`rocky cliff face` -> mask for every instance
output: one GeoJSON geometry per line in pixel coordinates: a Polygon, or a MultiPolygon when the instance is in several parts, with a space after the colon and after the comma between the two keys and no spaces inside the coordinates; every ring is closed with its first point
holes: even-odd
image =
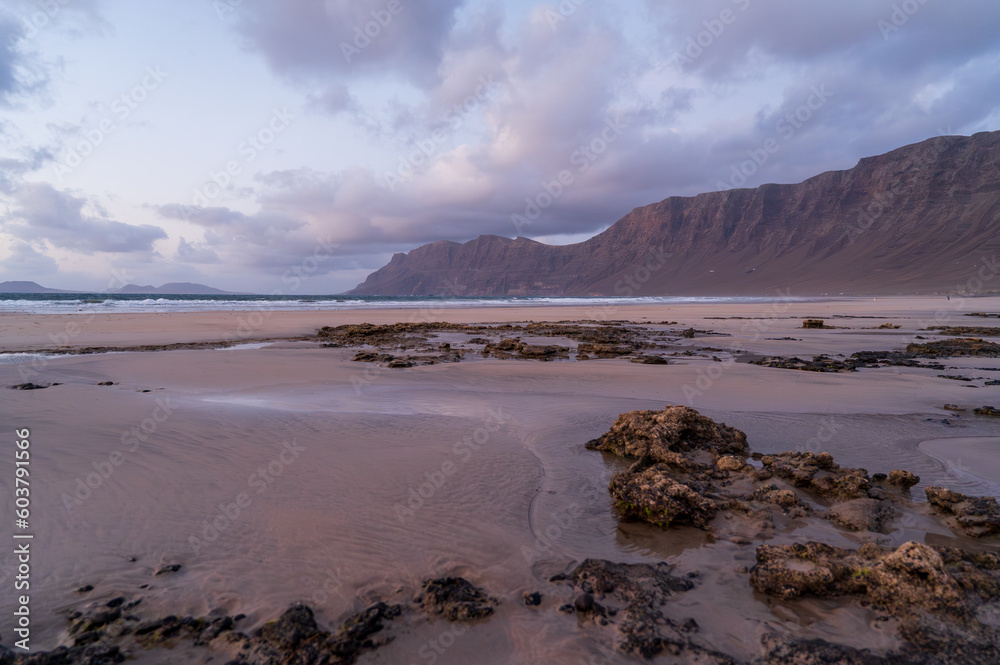
{"type": "Polygon", "coordinates": [[[585,242],[564,246],[549,246],[526,239],[483,236],[466,243],[439,241],[396,256],[351,293],[362,295],[605,295],[772,294],[777,290],[798,295],[812,294],[1000,291],[1000,269],[993,255],[1000,249],[1000,131],[965,137],[940,137],[860,161],[853,169],[824,173],[801,183],[714,192],[691,197],[673,197],[632,211],[607,230],[585,242]]]}

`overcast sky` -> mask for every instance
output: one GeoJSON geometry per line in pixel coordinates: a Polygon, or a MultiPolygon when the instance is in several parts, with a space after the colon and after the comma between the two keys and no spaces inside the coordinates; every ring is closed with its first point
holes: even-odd
{"type": "Polygon", "coordinates": [[[770,182],[797,182],[823,171],[853,167],[859,159],[942,134],[969,134],[1000,129],[1000,4],[995,0],[839,0],[712,0],[699,2],[566,0],[559,3],[437,0],[1,0],[0,22],[0,280],[27,279],[58,288],[102,290],[126,280],[144,284],[191,280],[241,292],[332,293],[350,289],[397,252],[440,239],[464,241],[486,233],[564,244],[592,237],[633,208],[674,196],[770,182]]]}

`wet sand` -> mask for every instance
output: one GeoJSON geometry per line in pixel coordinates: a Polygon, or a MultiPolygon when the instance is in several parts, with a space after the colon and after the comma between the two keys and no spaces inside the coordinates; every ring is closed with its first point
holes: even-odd
{"type": "MultiPolygon", "coordinates": [[[[494,617],[466,628],[436,662],[634,662],[553,608],[565,601],[547,578],[588,557],[631,562],[667,560],[681,573],[700,572],[700,586],[670,611],[699,621],[702,639],[742,660],[754,657],[762,631],[773,629],[875,648],[892,646],[866,611],[830,601],[803,601],[794,607],[758,601],[738,567],[753,565],[754,546],[713,539],[702,532],[617,522],[607,490],[608,479],[622,464],[582,447],[626,411],[684,404],[746,432],[754,451],[827,450],[842,464],[880,472],[903,468],[922,476],[913,496],[932,483],[975,495],[995,494],[1000,472],[991,454],[1000,421],[972,415],[972,407],[1000,403],[1000,386],[971,388],[924,368],[893,367],[824,375],[682,356],[661,367],[616,360],[549,362],[487,359],[391,371],[351,361],[352,351],[287,340],[252,348],[117,353],[32,359],[0,357],[1,413],[9,428],[31,428],[34,547],[32,647],[48,649],[65,640],[63,613],[88,600],[141,596],[150,615],[246,613],[242,630],[252,630],[299,599],[313,606],[323,627],[377,599],[412,597],[424,578],[461,574],[502,600],[494,617]],[[542,607],[529,611],[519,602],[524,591],[542,591],[542,607]],[[25,381],[62,384],[43,390],[15,391],[4,388],[25,381]],[[176,573],[153,575],[166,564],[182,564],[176,573]],[[945,402],[968,408],[963,414],[942,410],[945,402]]],[[[989,325],[962,311],[1000,311],[1000,298],[969,300],[962,310],[942,299],[903,298],[796,303],[606,308],[602,313],[573,307],[271,314],[248,334],[239,329],[241,314],[0,316],[0,351],[21,351],[69,345],[120,346],[312,336],[320,326],[353,322],[627,319],[731,334],[683,340],[691,347],[791,356],[902,348],[930,324],[989,325]],[[824,317],[834,330],[802,330],[801,319],[824,317]],[[900,329],[874,329],[889,321],[900,329]]],[[[452,625],[404,622],[389,645],[362,657],[366,663],[428,662],[420,650],[452,625]]],[[[940,524],[916,515],[878,541],[890,545],[912,540],[963,541],[940,524]]],[[[775,537],[773,543],[818,536],[833,544],[856,548],[867,536],[826,524],[775,537]]],[[[945,364],[977,368],[976,377],[1000,378],[1000,359],[975,358],[945,364]]],[[[0,594],[2,643],[11,644],[12,593],[0,594]]],[[[13,562],[9,554],[0,559],[1,584],[9,589],[13,562]]],[[[0,459],[2,478],[12,478],[13,457],[0,459]]],[[[192,648],[189,663],[208,656],[192,648]]]]}

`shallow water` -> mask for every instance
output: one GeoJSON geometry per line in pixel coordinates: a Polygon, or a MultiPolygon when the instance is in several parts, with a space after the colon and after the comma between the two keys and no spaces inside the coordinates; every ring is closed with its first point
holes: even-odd
{"type": "MultiPolygon", "coordinates": [[[[438,662],[628,662],[591,628],[553,610],[564,601],[547,579],[587,556],[632,562],[669,560],[680,573],[699,571],[699,596],[680,596],[667,612],[673,619],[697,618],[707,643],[744,657],[766,627],[800,620],[802,630],[862,646],[888,646],[865,610],[815,600],[789,608],[756,602],[740,566],[752,566],[754,549],[686,528],[665,531],[641,524],[618,524],[606,489],[609,476],[624,463],[582,447],[627,410],[663,408],[695,374],[696,362],[649,368],[619,361],[558,364],[491,360],[372,374],[323,350],[262,348],[61,358],[50,362],[47,377],[66,385],[29,393],[11,392],[0,406],[6,421],[32,427],[36,543],[33,644],[49,648],[64,638],[61,612],[86,600],[141,595],[147,613],[204,615],[214,610],[250,615],[241,628],[251,630],[299,599],[313,605],[324,627],[373,600],[410,598],[425,577],[463,574],[503,600],[494,618],[450,636],[452,644],[438,662]],[[537,590],[546,596],[541,610],[528,612],[518,604],[523,592],[537,590]],[[179,573],[153,576],[161,564],[182,563],[179,573]],[[74,590],[85,583],[97,588],[85,597],[74,590]],[[157,408],[171,411],[161,423],[153,420],[157,408]],[[93,385],[110,377],[120,383],[109,388],[93,385]],[[116,450],[123,461],[108,467],[116,450]]],[[[775,374],[781,398],[762,396],[758,368],[738,367],[696,406],[706,415],[746,431],[754,451],[827,450],[843,465],[864,465],[871,473],[906,467],[932,483],[979,495],[1000,482],[985,466],[965,477],[921,443],[948,438],[978,446],[996,425],[982,419],[954,417],[951,426],[907,410],[904,398],[881,389],[894,374],[816,377],[790,372],[775,374]],[[824,410],[847,380],[857,380],[851,390],[870,389],[869,399],[824,410]]],[[[426,662],[426,646],[455,626],[408,619],[395,629],[396,641],[364,659],[372,663],[426,662]]],[[[857,546],[855,538],[825,523],[780,536],[778,542],[817,537],[846,546],[857,546]]],[[[936,538],[949,539],[948,531],[915,517],[887,538],[897,543],[935,530],[936,538]]],[[[0,598],[0,631],[9,643],[10,595],[0,598]]],[[[3,383],[17,373],[12,367],[0,369],[3,383]]],[[[10,477],[11,460],[1,460],[0,473],[10,477]]]]}

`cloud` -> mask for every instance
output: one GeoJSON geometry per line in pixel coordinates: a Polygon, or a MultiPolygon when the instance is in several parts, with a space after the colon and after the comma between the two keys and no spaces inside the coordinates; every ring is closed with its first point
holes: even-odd
{"type": "Polygon", "coordinates": [[[12,16],[0,14],[0,107],[10,108],[19,105],[30,95],[43,89],[48,83],[49,76],[47,71],[26,52],[20,26],[12,16]]]}
{"type": "Polygon", "coordinates": [[[14,209],[2,218],[4,231],[26,241],[47,241],[50,245],[83,253],[109,253],[152,252],[154,241],[167,238],[163,228],[151,225],[132,225],[109,219],[106,212],[85,198],[59,191],[47,183],[25,183],[16,188],[10,197],[14,209]]]}
{"type": "Polygon", "coordinates": [[[49,62],[34,50],[35,39],[40,33],[57,28],[65,30],[72,37],[84,30],[92,30],[96,27],[105,28],[107,24],[102,17],[99,7],[99,0],[85,0],[38,2],[27,0],[6,0],[0,12],[0,107],[15,107],[23,105],[29,98],[46,90],[51,77],[50,70],[59,67],[58,63],[49,62]]]}
{"type": "Polygon", "coordinates": [[[294,80],[339,80],[389,72],[421,86],[433,85],[445,42],[454,24],[456,11],[466,0],[442,0],[433,3],[408,0],[325,0],[245,0],[237,10],[236,26],[251,47],[260,51],[274,72],[294,80]]]}
{"type": "Polygon", "coordinates": [[[215,251],[201,243],[188,242],[184,237],[180,237],[175,259],[180,263],[193,264],[216,264],[221,263],[221,260],[215,251]]]}
{"type": "Polygon", "coordinates": [[[336,269],[337,262],[331,259],[338,253],[338,243],[325,232],[321,225],[314,226],[297,216],[295,209],[289,206],[266,206],[256,214],[249,214],[223,207],[200,208],[171,204],[158,207],[157,213],[166,220],[182,220],[202,228],[204,241],[190,242],[181,237],[177,258],[190,263],[210,263],[221,262],[228,266],[234,266],[255,271],[258,277],[265,275],[281,275],[318,253],[324,257],[321,265],[316,265],[312,271],[316,274],[326,274],[336,269]]]}
{"type": "MultiPolygon", "coordinates": [[[[0,158],[0,194],[11,194],[26,174],[37,171],[53,159],[52,151],[47,148],[23,148],[20,152],[22,157],[14,157],[0,158]]],[[[2,134],[2,127],[0,127],[0,134],[2,134]]]]}
{"type": "Polygon", "coordinates": [[[770,182],[797,182],[826,170],[852,167],[859,159],[943,133],[965,133],[994,128],[1000,83],[1000,6],[993,0],[974,0],[958,5],[847,0],[838,4],[712,0],[701,3],[500,3],[455,0],[428,6],[401,0],[401,11],[382,25],[376,21],[389,2],[244,0],[235,13],[233,27],[278,75],[298,86],[315,109],[362,129],[374,150],[349,169],[327,173],[304,166],[259,175],[250,191],[256,214],[209,208],[192,221],[204,229],[204,245],[225,260],[273,272],[300,259],[317,237],[329,238],[357,263],[370,267],[386,253],[441,239],[464,241],[479,235],[575,236],[598,231],[635,208],[671,196],[770,182]],[[744,165],[771,140],[778,147],[747,173],[744,165]],[[374,19],[369,43],[358,35],[374,19]],[[897,15],[904,3],[918,10],[897,15]]]}
{"type": "Polygon", "coordinates": [[[3,274],[12,279],[23,279],[25,275],[38,276],[52,275],[58,272],[57,262],[51,257],[37,250],[28,243],[21,241],[14,241],[8,246],[9,254],[3,260],[3,274]]]}

